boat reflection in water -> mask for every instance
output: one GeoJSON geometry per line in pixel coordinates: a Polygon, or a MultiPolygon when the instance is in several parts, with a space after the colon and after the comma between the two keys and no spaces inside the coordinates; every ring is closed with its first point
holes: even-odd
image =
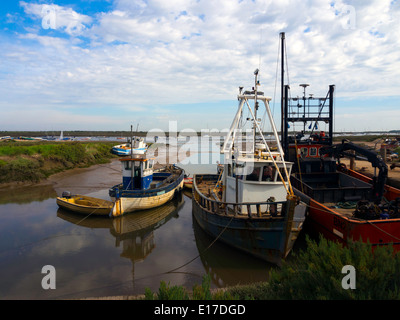
{"type": "Polygon", "coordinates": [[[208,248],[215,239],[205,232],[200,226],[193,215],[193,227],[196,245],[200,254],[200,258],[206,273],[210,275],[212,282],[218,287],[223,287],[232,286],[240,284],[248,284],[263,281],[267,281],[269,276],[269,272],[275,265],[247,254],[219,241],[215,241],[210,248],[208,248]]]}
{"type": "Polygon", "coordinates": [[[97,228],[110,229],[110,233],[116,238],[115,246],[118,247],[122,246],[122,251],[121,256],[130,260],[134,263],[145,259],[152,251],[156,247],[153,231],[165,224],[172,218],[178,218],[178,212],[184,201],[182,193],[178,193],[173,200],[159,207],[117,217],[111,219],[107,217],[91,216],[87,218],[82,218],[82,215],[78,214],[59,208],[57,212],[57,216],[64,220],[77,225],[88,228],[97,228]]]}

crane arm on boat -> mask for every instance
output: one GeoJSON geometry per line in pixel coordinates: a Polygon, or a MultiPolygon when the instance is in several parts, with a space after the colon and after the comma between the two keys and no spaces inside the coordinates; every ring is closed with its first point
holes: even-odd
{"type": "Polygon", "coordinates": [[[343,140],[341,144],[334,145],[329,147],[324,147],[320,149],[320,155],[329,154],[338,159],[344,155],[351,156],[344,151],[352,150],[365,156],[374,168],[379,168],[379,173],[377,179],[373,178],[373,185],[374,189],[373,196],[376,203],[380,203],[382,199],[384,192],[385,185],[388,173],[388,168],[386,164],[382,158],[375,152],[354,144],[348,141],[343,140]]]}
{"type": "MultiPolygon", "coordinates": [[[[259,132],[265,146],[266,146],[267,152],[268,152],[275,167],[280,178],[283,183],[286,190],[289,195],[294,195],[293,189],[290,182],[290,179],[285,162],[283,160],[283,166],[285,174],[286,175],[289,188],[286,185],[285,180],[282,175],[275,160],[267,143],[262,133],[262,131],[257,122],[258,121],[254,121],[255,124],[259,132]]],[[[282,160],[284,159],[283,151],[279,142],[279,139],[276,128],[272,119],[272,116],[268,107],[268,103],[267,98],[265,98],[261,100],[263,100],[267,111],[271,121],[272,127],[277,143],[279,153],[282,160]]],[[[255,119],[255,117],[246,97],[244,99],[253,118],[255,119]]]]}

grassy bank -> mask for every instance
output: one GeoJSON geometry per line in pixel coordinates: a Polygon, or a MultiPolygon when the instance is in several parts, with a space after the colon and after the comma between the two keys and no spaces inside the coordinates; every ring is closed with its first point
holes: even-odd
{"type": "Polygon", "coordinates": [[[247,300],[387,300],[400,299],[400,253],[395,253],[392,246],[376,247],[372,252],[372,245],[360,242],[351,242],[347,248],[322,238],[318,241],[307,239],[307,246],[305,250],[299,252],[292,261],[285,263],[282,268],[271,270],[269,282],[262,282],[249,285],[238,286],[212,292],[210,288],[210,276],[204,276],[202,285],[194,285],[192,293],[181,286],[172,286],[162,281],[158,292],[153,292],[146,288],[145,299],[151,300],[155,299],[166,300],[216,300],[220,299],[247,300]],[[354,280],[351,285],[349,269],[342,269],[346,266],[354,266],[354,280]]]}
{"type": "Polygon", "coordinates": [[[116,142],[23,142],[5,141],[0,143],[0,183],[21,182],[37,182],[50,176],[55,173],[78,167],[87,167],[95,164],[106,163],[116,156],[111,153],[111,148],[116,142]]]}

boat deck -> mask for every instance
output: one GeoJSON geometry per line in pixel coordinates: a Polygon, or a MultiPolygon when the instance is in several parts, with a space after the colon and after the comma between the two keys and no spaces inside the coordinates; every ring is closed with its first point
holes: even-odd
{"type": "Polygon", "coordinates": [[[216,185],[216,181],[208,180],[204,180],[198,179],[196,184],[199,191],[201,193],[205,196],[214,200],[221,201],[223,200],[219,198],[218,197],[217,193],[214,193],[213,191],[216,185]]]}
{"type": "Polygon", "coordinates": [[[240,218],[247,218],[251,217],[256,219],[261,218],[282,219],[284,207],[282,202],[264,202],[232,203],[227,203],[222,200],[222,195],[216,187],[217,183],[217,175],[215,179],[211,179],[206,176],[203,180],[203,176],[198,176],[194,181],[194,185],[198,188],[193,190],[193,194],[200,206],[215,213],[225,215],[231,215],[240,218]],[[271,214],[271,212],[275,212],[275,214],[271,214]]]}
{"type": "Polygon", "coordinates": [[[325,206],[331,209],[334,209],[335,212],[339,213],[339,214],[348,218],[353,218],[353,214],[355,210],[355,208],[344,208],[337,205],[339,204],[335,203],[324,203],[325,206]]]}

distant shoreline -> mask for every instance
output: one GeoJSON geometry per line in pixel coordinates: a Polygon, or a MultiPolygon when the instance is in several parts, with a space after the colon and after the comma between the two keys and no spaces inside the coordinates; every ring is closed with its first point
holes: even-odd
{"type": "MultiPolygon", "coordinates": [[[[75,131],[71,130],[69,131],[62,131],[65,138],[66,137],[105,137],[128,138],[131,136],[131,131],[85,131],[77,130],[75,131]]],[[[0,138],[8,136],[13,137],[58,137],[61,135],[61,131],[0,131],[0,138]]],[[[400,135],[400,130],[391,130],[389,131],[370,131],[360,132],[356,131],[342,132],[334,132],[335,137],[341,136],[364,135],[362,136],[391,135],[400,135]]],[[[177,132],[179,135],[188,136],[199,135],[197,136],[208,135],[213,136],[215,135],[220,136],[227,133],[222,130],[218,132],[212,132],[212,130],[204,129],[204,131],[197,132],[193,131],[192,132],[188,131],[177,132]]],[[[134,131],[132,134],[135,136],[139,136],[143,137],[148,136],[168,136],[171,134],[176,134],[176,132],[161,131],[134,131]]],[[[265,134],[270,134],[270,132],[265,132],[265,134]]]]}

